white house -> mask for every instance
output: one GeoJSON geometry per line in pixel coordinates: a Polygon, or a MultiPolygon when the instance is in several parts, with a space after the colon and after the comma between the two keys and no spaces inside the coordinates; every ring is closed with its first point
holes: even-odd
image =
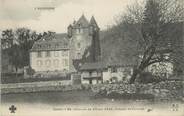
{"type": "Polygon", "coordinates": [[[36,72],[51,71],[68,71],[69,69],[69,49],[68,40],[63,37],[61,36],[63,35],[53,35],[51,40],[49,37],[51,36],[45,37],[44,36],[44,40],[40,40],[34,44],[31,50],[30,55],[30,62],[31,66],[36,72]]]}
{"type": "Polygon", "coordinates": [[[113,62],[109,63],[101,62],[98,62],[94,63],[86,63],[80,68],[81,76],[81,80],[83,84],[89,84],[106,83],[111,83],[120,81],[127,82],[128,82],[130,78],[133,73],[133,70],[134,64],[130,62],[113,62]]]}
{"type": "Polygon", "coordinates": [[[94,63],[85,63],[85,64],[81,66],[80,70],[81,74],[81,83],[84,84],[94,84],[103,83],[103,70],[105,70],[105,68],[106,68],[102,62],[96,62],[94,63]]]}

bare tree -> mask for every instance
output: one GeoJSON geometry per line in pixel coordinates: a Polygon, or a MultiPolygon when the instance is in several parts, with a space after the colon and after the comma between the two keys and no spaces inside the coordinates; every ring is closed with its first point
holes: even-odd
{"type": "MultiPolygon", "coordinates": [[[[127,32],[123,34],[127,36],[128,36],[128,40],[133,40],[135,45],[137,45],[136,51],[135,53],[135,48],[133,48],[136,56],[139,58],[139,62],[134,68],[133,74],[130,80],[130,83],[134,83],[136,79],[145,69],[146,68],[152,64],[162,62],[170,62],[174,63],[178,62],[182,64],[183,62],[183,46],[182,41],[183,43],[182,32],[183,34],[182,27],[184,18],[183,14],[184,14],[183,2],[180,0],[148,0],[142,4],[138,3],[138,2],[133,5],[128,7],[127,13],[122,16],[119,21],[117,26],[119,30],[123,30],[127,32]]],[[[128,49],[130,49],[129,46],[128,49]]]]}

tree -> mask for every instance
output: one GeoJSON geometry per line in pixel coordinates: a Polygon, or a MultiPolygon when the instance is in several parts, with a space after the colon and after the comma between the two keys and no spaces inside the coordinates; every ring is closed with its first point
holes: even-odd
{"type": "Polygon", "coordinates": [[[181,0],[147,0],[145,4],[143,5],[139,5],[139,3],[137,3],[133,5],[128,7],[128,9],[127,13],[122,16],[119,21],[117,26],[119,30],[125,30],[127,31],[123,34],[129,35],[128,40],[132,41],[133,40],[135,45],[137,45],[136,52],[134,47],[133,50],[136,53],[134,54],[139,60],[138,64],[134,67],[134,69],[133,74],[130,80],[130,83],[134,83],[136,79],[146,68],[152,64],[162,62],[178,62],[178,59],[181,59],[180,62],[183,62],[183,57],[176,55],[176,53],[177,53],[183,49],[183,47],[180,43],[176,43],[176,41],[178,42],[182,37],[183,36],[177,33],[179,31],[181,32],[179,25],[183,24],[183,13],[184,15],[183,5],[181,0]]]}
{"type": "Polygon", "coordinates": [[[1,41],[2,49],[5,49],[11,47],[13,44],[14,34],[12,29],[9,29],[2,31],[2,36],[1,41]]]}
{"type": "Polygon", "coordinates": [[[21,50],[19,46],[15,44],[10,47],[12,48],[8,48],[7,51],[9,56],[9,60],[11,64],[15,67],[15,70],[17,73],[18,69],[18,68],[22,68],[23,67],[22,62],[24,59],[23,59],[21,50]]]}
{"type": "Polygon", "coordinates": [[[36,33],[31,31],[31,30],[24,28],[18,28],[15,32],[15,36],[17,37],[17,41],[18,41],[21,54],[23,61],[19,64],[22,64],[22,66],[28,66],[29,64],[29,60],[30,62],[29,57],[29,50],[31,49],[34,42],[36,38],[35,35],[36,37],[36,33]]]}
{"type": "MultiPolygon", "coordinates": [[[[18,68],[22,68],[22,67],[30,65],[29,64],[30,59],[29,61],[30,56],[29,55],[29,51],[32,47],[35,41],[41,39],[42,35],[43,34],[38,34],[34,31],[29,30],[31,29],[23,28],[19,28],[14,31],[12,29],[3,31],[2,36],[3,37],[1,42],[3,46],[5,46],[3,50],[7,52],[8,54],[9,60],[11,64],[15,67],[16,72],[17,72],[18,68]]],[[[5,53],[4,51],[3,53],[5,53]]]]}

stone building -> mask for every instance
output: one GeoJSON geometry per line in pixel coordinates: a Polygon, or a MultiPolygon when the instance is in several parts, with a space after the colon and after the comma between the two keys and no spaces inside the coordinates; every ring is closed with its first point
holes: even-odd
{"type": "Polygon", "coordinates": [[[68,41],[66,37],[68,35],[64,34],[50,34],[52,35],[47,35],[40,40],[35,43],[32,48],[30,54],[30,62],[31,66],[36,72],[41,71],[41,72],[48,71],[69,71],[69,45],[68,41]]]}
{"type": "Polygon", "coordinates": [[[82,84],[90,84],[107,83],[122,82],[126,82],[128,83],[130,78],[133,73],[133,67],[135,66],[135,62],[134,60],[124,59],[120,61],[114,61],[105,62],[101,61],[101,62],[90,63],[86,63],[80,68],[81,76],[81,80],[82,84]]]}
{"type": "Polygon", "coordinates": [[[99,28],[95,19],[93,16],[91,17],[90,21],[87,20],[83,14],[78,21],[74,21],[73,24],[68,26],[68,36],[70,40],[70,45],[71,61],[72,59],[71,64],[72,62],[75,69],[79,69],[80,66],[86,62],[95,62],[99,60],[100,56],[100,47],[99,34],[100,28],[99,28]]]}
{"type": "Polygon", "coordinates": [[[48,71],[54,72],[52,71],[66,72],[70,73],[73,72],[77,72],[77,71],[82,64],[86,62],[95,62],[99,60],[100,56],[99,32],[100,28],[99,28],[95,19],[93,16],[91,18],[89,22],[83,14],[79,19],[78,21],[74,21],[73,24],[68,25],[67,33],[57,34],[58,33],[53,33],[46,35],[36,42],[34,44],[30,52],[30,64],[33,69],[37,72],[50,72],[48,71]]]}

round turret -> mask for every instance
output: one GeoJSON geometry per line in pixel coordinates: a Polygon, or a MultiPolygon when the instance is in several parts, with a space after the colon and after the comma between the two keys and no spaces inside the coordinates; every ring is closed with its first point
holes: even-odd
{"type": "Polygon", "coordinates": [[[73,28],[71,24],[68,26],[68,37],[71,38],[72,36],[72,28],[73,28]]]}

